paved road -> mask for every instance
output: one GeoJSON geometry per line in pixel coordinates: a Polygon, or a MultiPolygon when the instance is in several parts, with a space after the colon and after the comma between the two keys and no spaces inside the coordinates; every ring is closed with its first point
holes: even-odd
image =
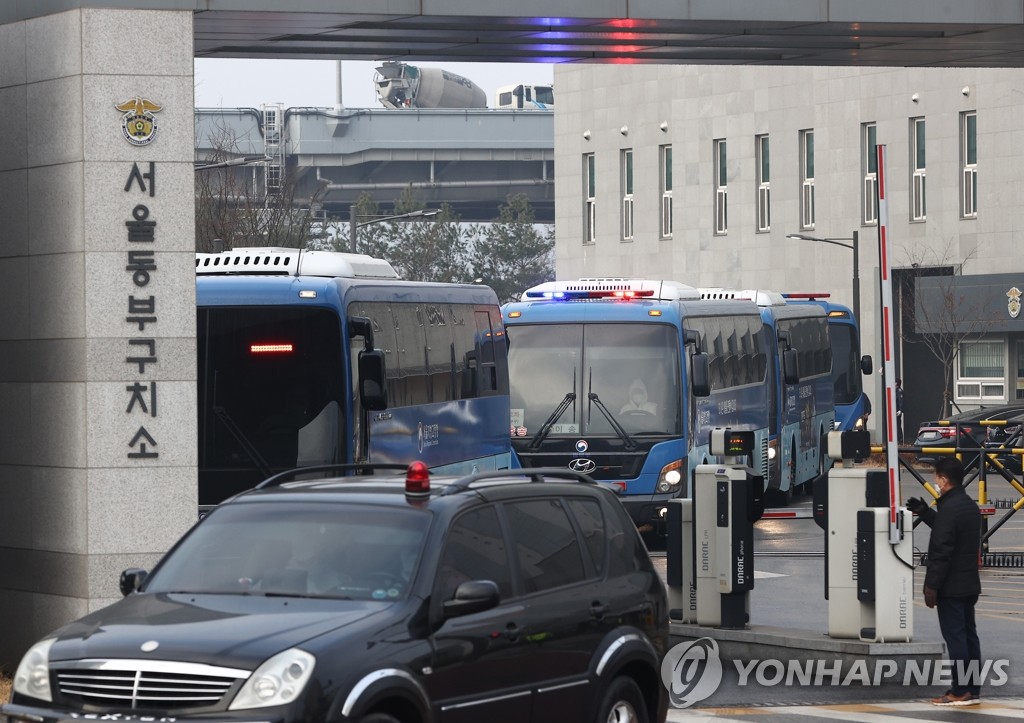
{"type": "MultiPolygon", "coordinates": [[[[1003,686],[985,688],[986,706],[951,711],[922,703],[945,689],[928,686],[894,684],[877,686],[781,685],[770,686],[740,685],[739,674],[726,662],[722,683],[715,693],[689,710],[673,710],[668,720],[751,720],[751,716],[770,715],[771,721],[843,720],[882,723],[899,720],[963,720],[966,715],[984,715],[986,719],[1010,716],[1024,718],[1024,568],[983,568],[982,574],[983,593],[976,608],[984,659],[1006,660],[1007,681],[1003,686]]],[[[755,527],[755,587],[751,595],[751,623],[827,634],[828,607],[823,595],[823,531],[810,519],[762,520],[755,527]]],[[[935,612],[925,607],[921,596],[924,568],[915,570],[914,641],[942,641],[935,612]]],[[[1024,512],[1007,520],[991,538],[990,551],[1024,552],[1024,512]]],[[[1021,495],[1004,481],[989,481],[989,500],[1017,500],[1021,495]]],[[[922,494],[920,485],[911,475],[902,475],[903,498],[922,494]]],[[[928,527],[919,525],[914,534],[915,549],[926,551],[928,542],[928,527]]],[[[651,550],[657,565],[664,571],[664,551],[651,550]]],[[[810,500],[802,497],[793,504],[796,509],[809,508],[810,500]]],[[[991,524],[1007,511],[999,508],[991,524]]]]}
{"type": "Polygon", "coordinates": [[[940,708],[922,701],[904,702],[836,704],[814,706],[793,706],[710,708],[678,710],[671,710],[667,720],[671,723],[743,723],[753,720],[764,720],[773,723],[833,723],[846,721],[853,723],[898,723],[902,721],[947,721],[953,723],[961,723],[966,720],[985,721],[989,723],[1024,719],[1024,698],[999,698],[983,701],[982,705],[966,708],[940,708]]]}

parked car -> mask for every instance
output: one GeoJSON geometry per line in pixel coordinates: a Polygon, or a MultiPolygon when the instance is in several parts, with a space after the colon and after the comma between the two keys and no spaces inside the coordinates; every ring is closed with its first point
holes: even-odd
{"type": "MultiPolygon", "coordinates": [[[[68,720],[177,721],[359,721],[363,723],[506,722],[569,720],[593,723],[617,720],[664,723],[669,703],[658,670],[669,639],[666,590],[631,520],[612,491],[569,469],[504,470],[463,477],[430,477],[423,463],[412,463],[404,476],[353,476],[307,479],[313,468],[283,473],[217,506],[172,548],[150,574],[135,568],[121,573],[123,600],[61,628],[30,648],[16,671],[11,702],[0,709],[11,720],[51,723],[68,720]]],[[[351,464],[330,467],[332,475],[355,472],[351,464]]]]}
{"type": "MultiPolygon", "coordinates": [[[[980,447],[991,449],[1000,447],[1017,448],[1024,447],[1020,433],[1024,418],[1024,402],[970,410],[954,415],[945,420],[921,423],[914,445],[921,447],[947,447],[965,450],[965,455],[970,458],[971,452],[966,450],[976,450],[980,447]],[[1007,421],[1007,425],[984,425],[979,422],[992,420],[1007,421]]],[[[998,458],[1012,472],[1019,474],[1021,470],[1021,457],[1005,453],[998,458]]],[[[934,464],[939,456],[928,454],[918,455],[918,462],[922,464],[934,464]]]]}

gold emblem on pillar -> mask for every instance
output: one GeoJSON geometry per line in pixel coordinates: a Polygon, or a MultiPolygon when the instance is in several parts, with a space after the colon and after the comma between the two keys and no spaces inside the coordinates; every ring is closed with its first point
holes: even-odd
{"type": "Polygon", "coordinates": [[[123,135],[128,142],[137,146],[147,145],[153,141],[158,130],[156,120],[153,114],[162,110],[161,106],[147,99],[138,96],[115,106],[116,109],[122,112],[121,124],[123,135]]]}

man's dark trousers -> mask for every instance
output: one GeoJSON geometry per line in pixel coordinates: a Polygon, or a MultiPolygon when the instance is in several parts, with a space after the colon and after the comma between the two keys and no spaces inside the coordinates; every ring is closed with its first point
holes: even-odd
{"type": "Polygon", "coordinates": [[[952,663],[952,674],[953,684],[950,690],[954,695],[961,695],[966,691],[975,696],[980,695],[980,669],[975,669],[967,677],[967,667],[969,661],[981,662],[980,643],[977,633],[974,608],[978,595],[967,597],[938,597],[936,606],[941,633],[946,644],[948,657],[952,663]]]}

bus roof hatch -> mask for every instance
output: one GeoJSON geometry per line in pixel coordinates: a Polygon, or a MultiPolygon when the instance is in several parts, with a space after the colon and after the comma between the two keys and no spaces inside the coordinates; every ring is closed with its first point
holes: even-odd
{"type": "Polygon", "coordinates": [[[758,289],[750,289],[742,290],[720,287],[703,287],[699,289],[701,299],[712,300],[727,300],[738,299],[754,301],[759,307],[786,305],[786,299],[784,295],[778,292],[758,289]]]}
{"type": "Polygon", "coordinates": [[[547,282],[531,288],[524,292],[521,297],[521,301],[546,300],[564,301],[604,299],[617,300],[628,300],[632,299],[665,301],[684,300],[695,300],[700,298],[697,289],[675,281],[608,277],[610,278],[584,278],[574,281],[561,281],[547,282]]]}
{"type": "Polygon", "coordinates": [[[291,248],[259,247],[244,247],[218,253],[196,253],[196,275],[273,275],[394,279],[399,278],[397,272],[387,261],[366,255],[326,251],[307,251],[291,248]]]}

